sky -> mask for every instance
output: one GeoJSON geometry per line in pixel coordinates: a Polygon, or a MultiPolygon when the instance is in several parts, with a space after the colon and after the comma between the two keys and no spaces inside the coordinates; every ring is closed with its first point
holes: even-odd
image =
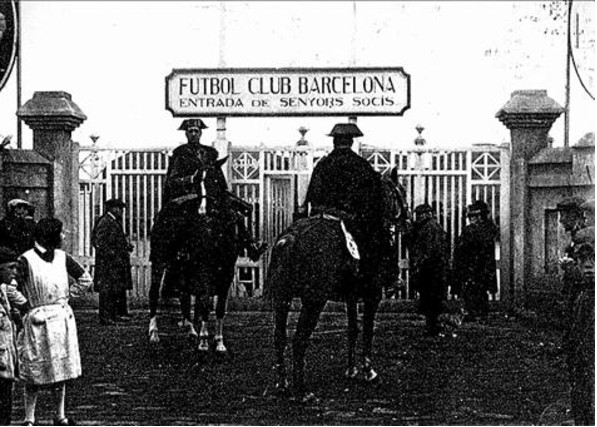
{"type": "MultiPolygon", "coordinates": [[[[566,8],[559,2],[509,1],[381,1],[284,2],[106,1],[23,1],[21,5],[22,56],[22,103],[30,99],[35,91],[65,90],[89,118],[73,133],[73,140],[89,146],[91,134],[99,135],[98,146],[109,148],[174,147],[185,140],[183,133],[176,130],[181,120],[165,109],[165,78],[174,68],[353,67],[402,67],[411,77],[411,108],[399,117],[360,117],[357,122],[364,134],[362,143],[386,147],[412,148],[417,125],[422,125],[429,146],[445,147],[487,143],[498,144],[509,141],[509,132],[494,115],[508,101],[512,92],[521,89],[545,89],[560,105],[565,106],[566,8]]],[[[342,117],[228,117],[226,136],[235,145],[289,146],[299,139],[298,127],[309,128],[306,137],[314,146],[332,144],[326,135],[342,117]]],[[[574,53],[583,82],[593,94],[595,2],[574,2],[573,16],[578,15],[579,34],[574,36],[574,53]]],[[[594,129],[595,106],[572,71],[570,130],[571,144],[594,129]]],[[[16,70],[0,94],[0,135],[16,134],[16,70]]],[[[564,142],[563,116],[556,121],[551,133],[556,146],[564,142]]],[[[216,139],[216,119],[207,117],[203,142],[216,139]]],[[[31,131],[23,124],[23,148],[31,148],[31,131]]]]}

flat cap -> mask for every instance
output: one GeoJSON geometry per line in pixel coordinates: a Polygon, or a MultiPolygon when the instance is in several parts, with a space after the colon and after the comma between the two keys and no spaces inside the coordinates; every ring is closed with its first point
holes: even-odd
{"type": "Polygon", "coordinates": [[[126,205],[121,199],[115,198],[114,198],[107,200],[105,203],[105,205],[107,209],[111,208],[116,207],[124,208],[126,205]]]}
{"type": "Polygon", "coordinates": [[[4,247],[0,247],[0,265],[12,263],[18,262],[17,261],[18,256],[17,253],[8,248],[4,247]]]}
{"type": "Polygon", "coordinates": [[[21,199],[13,199],[8,202],[8,208],[10,209],[14,209],[19,206],[24,206],[28,208],[31,206],[32,206],[31,203],[25,200],[21,199]]]}
{"type": "Polygon", "coordinates": [[[467,207],[467,211],[466,215],[468,216],[479,215],[485,215],[489,213],[489,208],[487,204],[483,201],[479,200],[477,200],[467,207]]]}
{"type": "Polygon", "coordinates": [[[360,137],[364,135],[357,126],[356,124],[352,123],[339,123],[334,126],[332,130],[328,135],[333,137],[337,136],[356,137],[360,137]]]}
{"type": "Polygon", "coordinates": [[[558,211],[566,211],[579,210],[580,206],[586,201],[580,197],[575,196],[573,197],[569,197],[564,199],[557,203],[556,207],[558,211]]]}
{"type": "Polygon", "coordinates": [[[428,213],[432,213],[433,211],[432,207],[428,204],[426,203],[418,205],[415,209],[415,214],[428,213]]]}
{"type": "Polygon", "coordinates": [[[191,128],[205,129],[208,128],[201,119],[185,119],[183,121],[178,129],[179,130],[187,131],[191,128]]]}

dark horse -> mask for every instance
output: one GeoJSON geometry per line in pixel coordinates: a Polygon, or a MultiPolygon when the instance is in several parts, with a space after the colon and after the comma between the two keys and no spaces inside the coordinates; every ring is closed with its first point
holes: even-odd
{"type": "MultiPolygon", "coordinates": [[[[306,398],[304,382],[305,355],[310,337],[328,300],[345,301],[348,321],[348,368],[345,375],[351,378],[361,377],[368,381],[374,380],[377,376],[371,361],[374,320],[382,295],[382,288],[389,285],[397,276],[397,267],[393,272],[390,254],[380,254],[373,280],[365,282],[359,279],[354,260],[348,253],[347,245],[340,221],[332,216],[313,216],[296,222],[278,238],[272,250],[266,285],[266,294],[273,303],[275,322],[274,341],[276,356],[276,387],[285,391],[288,385],[284,354],[287,342],[287,319],[293,298],[300,298],[302,304],[292,344],[293,378],[293,389],[296,396],[306,398]],[[364,303],[362,364],[361,371],[355,362],[355,347],[358,334],[357,315],[357,304],[360,300],[364,303]]],[[[399,226],[408,214],[406,203],[395,179],[383,178],[384,197],[383,206],[384,227],[390,237],[390,228],[399,226]]]]}
{"type": "Polygon", "coordinates": [[[159,342],[157,322],[157,309],[160,292],[160,287],[164,288],[161,294],[179,294],[183,313],[183,320],[180,325],[186,326],[190,337],[197,337],[193,324],[201,324],[198,349],[206,352],[209,348],[208,322],[210,311],[213,305],[213,297],[217,296],[216,311],[216,331],[214,336],[216,352],[222,353],[227,351],[223,341],[223,326],[227,298],[234,274],[236,261],[240,251],[235,215],[231,208],[232,199],[219,168],[228,158],[217,161],[215,165],[205,167],[197,173],[196,192],[181,204],[169,203],[157,214],[151,234],[151,271],[149,340],[153,343],[159,342]],[[195,318],[193,323],[190,319],[190,295],[195,295],[195,318]]]}

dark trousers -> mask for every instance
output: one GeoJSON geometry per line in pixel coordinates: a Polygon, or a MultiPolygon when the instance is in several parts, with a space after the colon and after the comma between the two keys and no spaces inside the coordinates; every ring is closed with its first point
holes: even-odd
{"type": "Polygon", "coordinates": [[[475,317],[480,317],[484,318],[488,316],[489,312],[489,302],[487,292],[482,284],[469,281],[464,284],[463,296],[465,308],[469,315],[475,317]]]}
{"type": "Polygon", "coordinates": [[[11,417],[13,402],[13,386],[14,382],[9,380],[3,379],[0,378],[0,425],[7,426],[11,424],[11,417]]]}
{"type": "Polygon", "coordinates": [[[108,286],[104,286],[100,289],[99,296],[99,316],[101,320],[113,320],[118,316],[128,315],[127,300],[126,289],[114,289],[108,286]]]}
{"type": "Polygon", "coordinates": [[[423,268],[418,271],[414,278],[420,296],[419,307],[420,311],[426,318],[426,327],[428,332],[434,333],[439,331],[440,327],[438,320],[439,316],[442,312],[443,308],[443,302],[445,299],[445,291],[444,278],[441,270],[432,267],[430,268],[423,268]]]}

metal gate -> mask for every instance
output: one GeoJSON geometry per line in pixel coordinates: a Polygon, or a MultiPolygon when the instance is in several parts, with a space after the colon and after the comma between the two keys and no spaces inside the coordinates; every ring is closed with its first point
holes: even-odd
{"type": "MultiPolygon", "coordinates": [[[[437,149],[392,150],[363,148],[361,154],[381,173],[397,168],[400,180],[407,190],[408,203],[412,207],[425,201],[433,207],[439,222],[448,234],[452,253],[455,240],[466,223],[465,207],[477,199],[485,200],[490,207],[492,216],[506,239],[509,232],[508,224],[500,224],[500,218],[508,216],[509,148],[485,145],[462,149],[441,150],[437,149]]],[[[80,164],[79,233],[79,258],[92,270],[94,261],[90,240],[91,229],[97,217],[102,214],[103,201],[111,197],[119,197],[127,203],[124,219],[125,230],[134,246],[132,257],[134,286],[133,295],[146,298],[150,285],[149,236],[153,219],[161,206],[161,192],[168,163],[169,149],[142,150],[109,150],[82,148],[80,164]]],[[[293,215],[304,200],[309,178],[315,164],[327,152],[306,147],[290,147],[268,148],[262,147],[231,147],[227,171],[232,191],[253,205],[253,216],[246,221],[255,237],[271,244],[277,235],[292,222],[293,215]]],[[[267,258],[256,263],[241,255],[238,262],[235,282],[231,291],[235,296],[258,296],[262,293],[267,258]]],[[[399,243],[397,256],[406,287],[399,297],[410,298],[414,296],[409,287],[407,250],[399,243]]],[[[497,260],[501,258],[499,243],[496,247],[497,260]]]]}

